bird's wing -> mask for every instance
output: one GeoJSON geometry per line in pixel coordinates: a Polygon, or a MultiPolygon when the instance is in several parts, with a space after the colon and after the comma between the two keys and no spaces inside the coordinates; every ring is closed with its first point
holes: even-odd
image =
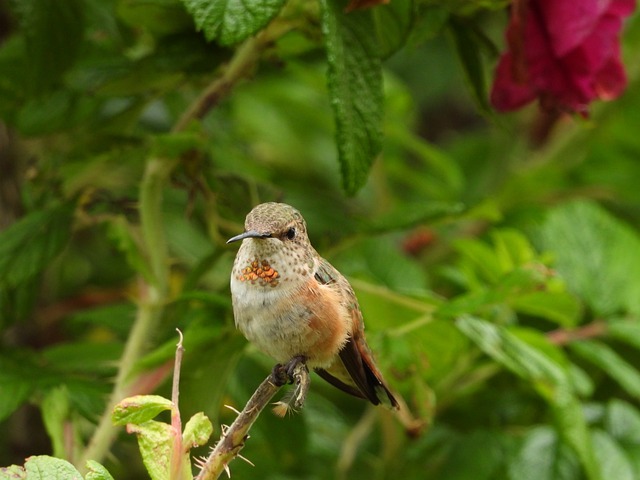
{"type": "Polygon", "coordinates": [[[340,294],[345,307],[351,315],[352,325],[349,338],[339,353],[343,368],[339,367],[318,371],[319,375],[333,385],[342,390],[353,395],[366,398],[376,405],[381,402],[390,403],[393,407],[397,406],[397,402],[386,386],[379,371],[373,361],[373,357],[364,337],[364,325],[362,315],[354,292],[347,280],[327,261],[320,258],[315,277],[322,284],[334,287],[340,294]],[[339,370],[345,369],[354,385],[349,385],[343,380],[339,378],[339,370]],[[338,375],[332,374],[335,369],[338,375]]]}

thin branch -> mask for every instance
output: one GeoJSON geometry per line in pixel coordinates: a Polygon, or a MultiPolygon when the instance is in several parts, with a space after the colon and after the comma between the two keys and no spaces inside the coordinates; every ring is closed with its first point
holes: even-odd
{"type": "MultiPolygon", "coordinates": [[[[213,480],[218,478],[224,470],[229,475],[229,463],[238,456],[244,445],[251,427],[271,399],[280,388],[274,381],[273,376],[269,375],[259,386],[231,426],[223,430],[221,437],[214,449],[204,463],[200,472],[195,480],[213,480]]],[[[296,385],[296,398],[303,400],[306,395],[310,383],[308,369],[304,363],[299,363],[294,370],[293,375],[296,385]]]]}
{"type": "Polygon", "coordinates": [[[178,132],[185,130],[191,121],[201,119],[225,97],[239,81],[252,75],[263,51],[271,45],[275,40],[283,35],[294,26],[289,23],[276,19],[266,28],[254,36],[249,38],[242,43],[222,72],[221,76],[215,79],[198,97],[187,109],[174,126],[173,131],[178,132]]]}
{"type": "Polygon", "coordinates": [[[565,329],[558,329],[547,333],[546,336],[551,343],[561,346],[566,345],[574,341],[589,339],[604,336],[607,332],[607,326],[605,322],[600,321],[596,321],[579,328],[571,330],[565,329]]]}
{"type": "Polygon", "coordinates": [[[174,366],[174,371],[172,387],[172,394],[171,425],[174,437],[174,441],[172,449],[171,466],[171,478],[178,479],[182,479],[183,466],[182,464],[184,460],[182,437],[182,426],[179,408],[179,393],[180,371],[184,351],[183,342],[183,333],[178,329],[176,329],[180,338],[176,348],[176,352],[174,366]]]}

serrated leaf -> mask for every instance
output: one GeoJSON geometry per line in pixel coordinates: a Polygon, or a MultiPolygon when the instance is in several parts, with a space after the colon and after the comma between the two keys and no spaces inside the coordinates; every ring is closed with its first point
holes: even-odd
{"type": "Polygon", "coordinates": [[[473,317],[460,317],[455,324],[489,356],[523,378],[529,380],[538,392],[549,404],[553,410],[558,428],[566,442],[575,450],[590,480],[597,480],[601,479],[586,421],[580,403],[573,392],[573,386],[567,369],[539,350],[527,344],[504,328],[473,317]]]}
{"type": "Polygon", "coordinates": [[[567,371],[564,367],[551,359],[539,350],[529,345],[504,328],[474,317],[466,316],[457,319],[456,326],[484,352],[510,370],[523,378],[537,382],[544,382],[553,387],[561,386],[566,388],[569,384],[567,371]]]}
{"type": "Polygon", "coordinates": [[[135,424],[138,425],[149,421],[163,411],[170,410],[173,408],[173,403],[169,400],[157,395],[136,395],[138,396],[128,397],[117,404],[112,414],[112,420],[115,425],[135,424]]]}
{"type": "Polygon", "coordinates": [[[152,480],[169,480],[171,477],[171,459],[173,440],[174,442],[172,426],[164,423],[155,421],[150,421],[137,425],[129,425],[128,432],[136,434],[142,459],[148,473],[152,480]]]}
{"type": "Polygon", "coordinates": [[[0,480],[26,480],[26,472],[22,466],[12,465],[8,467],[0,467],[0,480]]]}
{"type": "Polygon", "coordinates": [[[608,403],[605,415],[605,425],[609,433],[620,442],[635,444],[640,446],[640,412],[637,407],[618,399],[613,399],[608,403]]]}
{"type": "Polygon", "coordinates": [[[104,466],[97,462],[92,460],[88,460],[86,466],[88,470],[84,480],[114,480],[112,476],[104,466]]]}
{"type": "Polygon", "coordinates": [[[552,406],[556,425],[563,439],[577,454],[585,471],[586,475],[589,480],[609,480],[602,477],[595,454],[591,434],[588,427],[583,410],[583,406],[577,398],[566,389],[561,388],[556,391],[552,401],[552,406]]]}
{"type": "Polygon", "coordinates": [[[640,239],[634,230],[594,203],[583,201],[575,201],[561,206],[553,210],[548,217],[541,231],[544,247],[555,255],[555,268],[566,282],[569,289],[579,295],[594,311],[596,315],[605,316],[625,311],[640,315],[640,283],[629,279],[640,278],[640,239]]]}
{"type": "Polygon", "coordinates": [[[337,0],[322,0],[322,24],[328,64],[327,80],[336,126],[336,137],[344,191],[353,196],[365,183],[371,166],[382,147],[383,94],[382,69],[377,43],[373,34],[374,27],[371,11],[353,12],[347,15],[343,11],[344,4],[337,0]]]}
{"type": "Polygon", "coordinates": [[[570,349],[581,357],[602,369],[611,377],[615,380],[631,395],[637,398],[640,397],[640,372],[620,356],[610,347],[600,342],[589,340],[573,342],[570,345],[570,349]]]}
{"type": "Polygon", "coordinates": [[[527,432],[519,449],[514,458],[508,465],[508,480],[534,479],[539,480],[574,480],[580,477],[581,472],[578,458],[567,445],[560,441],[557,434],[552,428],[544,426],[531,429],[527,432]]]}
{"type": "Polygon", "coordinates": [[[32,456],[27,459],[25,463],[26,478],[29,480],[82,480],[82,476],[75,467],[68,462],[64,460],[45,455],[39,456],[32,456]]]}
{"type": "Polygon", "coordinates": [[[32,92],[37,94],[45,92],[59,82],[62,76],[74,63],[83,44],[84,18],[84,0],[66,0],[62,2],[55,0],[21,0],[15,3],[24,35],[28,59],[27,66],[26,84],[32,92]]]}
{"type": "Polygon", "coordinates": [[[62,250],[69,238],[72,222],[73,208],[69,205],[63,205],[30,213],[0,233],[0,288],[17,286],[28,280],[44,269],[53,258],[62,250]]]}
{"type": "Polygon", "coordinates": [[[624,451],[616,441],[607,433],[600,430],[594,430],[593,435],[594,451],[601,470],[601,477],[604,479],[629,480],[633,480],[637,478],[634,474],[633,468],[624,451]]]}
{"type": "Polygon", "coordinates": [[[200,446],[205,445],[213,431],[213,425],[207,416],[202,412],[198,412],[189,419],[184,428],[183,437],[183,446],[185,450],[200,446]]]}
{"type": "Polygon", "coordinates": [[[251,36],[267,25],[270,20],[277,15],[286,0],[182,0],[188,11],[193,17],[198,30],[202,30],[208,40],[216,40],[223,45],[233,45],[251,36]]]}

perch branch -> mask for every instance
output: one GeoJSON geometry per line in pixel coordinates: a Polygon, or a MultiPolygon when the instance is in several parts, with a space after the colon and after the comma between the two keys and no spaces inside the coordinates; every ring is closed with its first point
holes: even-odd
{"type": "MultiPolygon", "coordinates": [[[[203,464],[200,472],[195,480],[213,480],[219,478],[223,470],[229,472],[228,466],[231,461],[238,456],[248,437],[249,430],[267,404],[279,389],[283,383],[280,379],[274,379],[274,375],[270,375],[261,383],[231,426],[223,430],[220,439],[209,456],[203,464]]],[[[296,386],[296,400],[304,401],[310,382],[308,369],[304,363],[299,363],[295,368],[292,375],[296,386]]]]}

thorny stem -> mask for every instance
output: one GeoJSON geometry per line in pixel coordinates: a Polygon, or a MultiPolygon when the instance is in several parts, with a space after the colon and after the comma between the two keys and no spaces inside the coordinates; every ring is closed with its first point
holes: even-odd
{"type": "MultiPolygon", "coordinates": [[[[203,464],[200,472],[195,480],[213,480],[218,478],[224,470],[228,472],[228,466],[231,461],[236,458],[243,447],[251,427],[265,407],[280,387],[272,383],[272,375],[269,375],[259,386],[231,426],[223,430],[220,439],[212,452],[203,464]]],[[[293,375],[295,382],[301,389],[300,395],[303,399],[309,387],[310,382],[308,369],[304,363],[299,363],[294,370],[293,375]]]]}

